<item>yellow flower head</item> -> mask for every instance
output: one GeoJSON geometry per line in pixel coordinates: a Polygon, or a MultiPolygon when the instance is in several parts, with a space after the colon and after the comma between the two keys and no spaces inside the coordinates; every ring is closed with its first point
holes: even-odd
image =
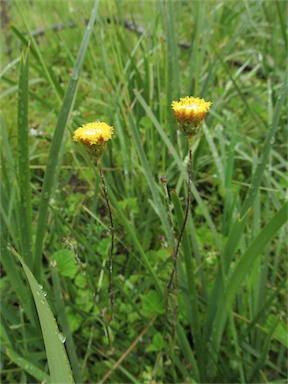
{"type": "Polygon", "coordinates": [[[84,125],[77,129],[74,133],[73,140],[76,142],[80,142],[86,146],[92,154],[99,158],[103,153],[106,147],[106,142],[112,138],[113,131],[113,127],[110,126],[103,122],[91,122],[93,123],[88,123],[84,125]]]}
{"type": "Polygon", "coordinates": [[[203,99],[191,97],[187,97],[183,98],[180,98],[180,102],[172,101],[172,108],[180,129],[184,134],[191,136],[196,135],[199,131],[201,129],[202,123],[206,116],[211,106],[212,102],[207,102],[203,99]]]}

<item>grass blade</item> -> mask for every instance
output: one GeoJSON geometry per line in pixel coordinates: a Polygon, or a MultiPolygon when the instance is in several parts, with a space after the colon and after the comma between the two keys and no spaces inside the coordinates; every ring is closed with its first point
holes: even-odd
{"type": "MultiPolygon", "coordinates": [[[[29,37],[33,45],[33,47],[30,52],[34,55],[41,66],[43,68],[44,74],[55,93],[55,95],[59,103],[60,105],[61,103],[61,98],[60,93],[61,95],[61,89],[58,85],[53,79],[53,76],[46,64],[44,58],[41,53],[33,36],[29,28],[28,20],[24,17],[22,9],[19,2],[17,1],[16,0],[16,5],[24,23],[28,31],[29,35],[29,37]]],[[[21,32],[17,30],[17,28],[16,27],[12,27],[14,31],[20,40],[25,43],[25,38],[21,32]]]]}
{"type": "Polygon", "coordinates": [[[214,162],[217,168],[218,173],[222,186],[223,188],[225,184],[225,175],[224,168],[222,163],[218,152],[216,146],[214,142],[211,134],[206,125],[204,123],[203,128],[202,128],[207,141],[210,148],[211,153],[214,160],[214,162]]]}
{"type": "Polygon", "coordinates": [[[36,321],[37,316],[35,310],[33,311],[34,307],[31,295],[24,283],[21,275],[19,272],[19,268],[16,264],[11,254],[7,249],[7,243],[2,236],[1,241],[1,257],[0,259],[5,271],[18,298],[21,305],[24,309],[27,316],[33,325],[35,325],[37,320],[36,321]]]}
{"type": "Polygon", "coordinates": [[[247,213],[252,206],[260,186],[262,180],[266,165],[268,161],[270,152],[272,148],[274,141],[275,132],[280,118],[281,109],[283,105],[286,96],[288,73],[286,77],[285,83],[282,88],[281,93],[277,102],[275,109],[271,126],[268,133],[264,144],[263,151],[262,159],[258,163],[251,184],[240,211],[239,215],[240,219],[235,222],[225,248],[223,258],[224,265],[224,269],[228,270],[227,269],[231,261],[236,248],[248,217],[247,213]]]}
{"type": "Polygon", "coordinates": [[[31,196],[29,158],[29,148],[28,125],[28,89],[29,45],[25,54],[23,52],[21,61],[19,82],[18,105],[18,172],[19,194],[19,198],[20,202],[19,211],[20,233],[23,257],[27,265],[31,268],[32,264],[32,219],[31,196]]]}
{"type": "Polygon", "coordinates": [[[173,245],[173,239],[170,226],[168,221],[167,214],[162,203],[159,192],[157,188],[146,157],[140,139],[135,123],[133,119],[130,114],[130,123],[131,131],[134,142],[137,149],[138,155],[141,161],[144,171],[146,177],[151,191],[153,196],[153,198],[157,208],[157,213],[161,221],[165,231],[169,244],[172,249],[173,245]]]}
{"type": "Polygon", "coordinates": [[[84,59],[95,21],[99,3],[100,0],[96,0],[91,13],[91,17],[87,26],[86,32],[84,37],[72,72],[71,79],[68,86],[59,115],[49,154],[46,171],[43,184],[41,200],[39,212],[37,231],[36,237],[34,263],[34,269],[36,277],[40,275],[42,255],[42,249],[46,227],[48,212],[49,199],[50,199],[52,192],[52,188],[55,183],[55,170],[58,167],[59,153],[61,149],[65,129],[76,92],[76,89],[81,69],[84,59]]]}
{"type": "Polygon", "coordinates": [[[255,382],[255,378],[257,375],[259,371],[264,365],[267,358],[267,356],[272,338],[275,331],[279,322],[279,319],[276,319],[270,329],[263,346],[262,347],[261,354],[255,363],[253,370],[248,380],[249,384],[255,382]]]}
{"type": "Polygon", "coordinates": [[[212,341],[215,351],[219,351],[220,342],[227,317],[227,313],[231,310],[233,302],[246,274],[250,271],[253,265],[263,248],[271,241],[278,231],[285,223],[287,219],[287,213],[288,203],[285,203],[282,207],[272,218],[261,231],[248,248],[235,268],[231,276],[223,294],[219,296],[217,304],[218,308],[215,319],[212,337],[212,341]]]}
{"type": "Polygon", "coordinates": [[[211,332],[214,315],[218,306],[218,298],[223,296],[223,275],[227,273],[228,269],[238,245],[247,221],[249,211],[252,207],[256,196],[260,186],[272,146],[273,146],[275,133],[280,117],[281,110],[286,96],[287,84],[287,80],[288,76],[286,76],[285,82],[283,85],[279,98],[275,107],[272,123],[266,138],[264,145],[262,159],[257,165],[255,172],[252,179],[251,185],[248,191],[240,211],[239,216],[234,223],[228,238],[221,258],[222,262],[214,286],[209,303],[207,317],[207,327],[206,334],[208,338],[211,332]]]}
{"type": "Polygon", "coordinates": [[[200,379],[198,366],[196,361],[192,350],[190,345],[188,341],[184,330],[182,326],[178,323],[177,322],[176,328],[179,344],[183,353],[184,357],[186,360],[187,364],[191,365],[191,369],[193,372],[193,378],[197,383],[201,382],[200,379]]]}
{"type": "MultiPolygon", "coordinates": [[[[32,324],[35,324],[35,318],[33,315],[32,304],[32,296],[27,290],[22,278],[19,268],[16,264],[14,259],[7,249],[7,245],[10,241],[15,246],[20,247],[18,235],[20,232],[19,226],[20,228],[19,220],[20,214],[17,215],[14,209],[18,189],[17,180],[17,176],[6,129],[2,117],[0,120],[1,143],[4,150],[1,154],[1,168],[0,211],[0,226],[1,230],[0,253],[0,259],[3,267],[20,302],[32,324]]],[[[27,195],[28,199],[30,198],[30,194],[27,195]]],[[[28,187],[30,187],[30,182],[28,187]]]]}
{"type": "MultiPolygon", "coordinates": [[[[205,375],[203,356],[203,344],[201,335],[200,322],[198,303],[198,296],[195,284],[194,275],[194,269],[192,259],[192,252],[190,246],[188,234],[186,228],[183,235],[182,245],[183,249],[186,271],[186,275],[188,290],[188,295],[189,304],[187,307],[187,314],[188,320],[190,327],[193,340],[195,339],[195,347],[199,368],[199,374],[204,376],[200,378],[204,382],[206,381],[204,375],[205,375]]],[[[180,201],[176,193],[171,191],[171,196],[175,211],[175,215],[178,223],[178,227],[181,228],[183,221],[183,213],[180,201]]]]}
{"type": "Polygon", "coordinates": [[[33,295],[39,318],[41,326],[48,362],[51,378],[51,382],[56,384],[67,383],[74,383],[73,377],[69,363],[63,343],[63,337],[60,333],[55,319],[46,298],[46,296],[43,292],[42,288],[38,283],[32,273],[18,253],[12,249],[11,251],[21,263],[26,275],[33,295]]]}
{"type": "Polygon", "coordinates": [[[54,269],[52,269],[52,277],[54,289],[54,295],[57,307],[59,317],[59,321],[61,321],[61,326],[66,338],[66,348],[71,364],[72,369],[76,383],[80,383],[82,382],[76,350],[73,339],[69,324],[65,310],[65,304],[61,287],[60,280],[58,272],[54,269]]]}
{"type": "Polygon", "coordinates": [[[170,110],[170,104],[172,100],[176,100],[179,96],[180,88],[179,64],[179,57],[176,35],[174,25],[175,27],[175,14],[177,13],[178,3],[172,1],[167,3],[167,25],[169,26],[167,29],[167,49],[168,53],[167,57],[168,63],[168,76],[169,80],[167,86],[168,86],[167,99],[167,106],[170,110]]]}
{"type": "Polygon", "coordinates": [[[18,353],[13,350],[7,347],[6,352],[7,356],[19,367],[30,375],[36,379],[41,382],[44,382],[51,383],[50,377],[44,372],[32,363],[19,355],[18,353]]]}

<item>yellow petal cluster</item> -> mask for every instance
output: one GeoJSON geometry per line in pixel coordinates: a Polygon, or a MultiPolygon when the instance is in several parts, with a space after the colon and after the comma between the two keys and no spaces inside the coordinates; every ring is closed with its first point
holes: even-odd
{"type": "Polygon", "coordinates": [[[106,147],[106,142],[112,138],[113,133],[113,129],[114,128],[103,122],[92,122],[84,125],[78,128],[74,133],[73,140],[76,142],[80,142],[88,147],[89,151],[92,153],[98,158],[102,155],[106,147]]]}
{"type": "Polygon", "coordinates": [[[180,101],[173,101],[171,106],[175,117],[177,121],[180,128],[184,134],[190,135],[194,135],[198,133],[202,126],[202,122],[205,118],[212,104],[211,102],[207,102],[203,99],[191,97],[187,97],[183,98],[180,98],[180,101]]]}
{"type": "Polygon", "coordinates": [[[113,131],[112,127],[103,122],[91,122],[93,123],[88,123],[84,125],[77,129],[74,133],[73,140],[77,142],[80,142],[87,145],[92,145],[107,141],[112,138],[113,131]]]}

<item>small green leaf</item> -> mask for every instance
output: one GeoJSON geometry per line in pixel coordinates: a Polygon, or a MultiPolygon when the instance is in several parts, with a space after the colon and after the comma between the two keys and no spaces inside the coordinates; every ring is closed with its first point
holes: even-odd
{"type": "Polygon", "coordinates": [[[167,250],[165,249],[161,249],[159,250],[151,250],[147,251],[147,256],[150,262],[154,264],[154,263],[165,262],[167,259],[167,250]]]}
{"type": "Polygon", "coordinates": [[[271,329],[277,320],[279,320],[279,321],[273,333],[273,338],[277,340],[283,345],[287,348],[288,348],[287,331],[287,325],[282,319],[277,319],[277,316],[270,314],[266,322],[266,326],[268,331],[271,329]]]}
{"type": "Polygon", "coordinates": [[[76,276],[75,280],[75,284],[78,288],[82,289],[86,287],[87,285],[87,281],[84,275],[82,274],[80,274],[76,276]]]}
{"type": "Polygon", "coordinates": [[[78,267],[76,262],[74,253],[72,251],[65,249],[64,249],[56,251],[53,255],[52,254],[51,261],[55,263],[55,266],[62,276],[73,278],[76,274],[78,270],[78,267]]]}
{"type": "Polygon", "coordinates": [[[108,237],[106,237],[100,240],[97,245],[97,251],[103,258],[108,260],[109,254],[109,250],[111,245],[111,241],[110,236],[108,237]]]}
{"type": "Polygon", "coordinates": [[[161,334],[160,333],[156,333],[153,338],[153,343],[151,344],[146,348],[146,352],[157,352],[163,350],[164,346],[165,346],[165,342],[161,334]]]}
{"type": "Polygon", "coordinates": [[[150,317],[154,315],[161,314],[165,313],[165,308],[163,300],[158,294],[157,292],[152,290],[144,297],[143,301],[143,305],[142,312],[144,316],[150,317]]]}
{"type": "Polygon", "coordinates": [[[71,332],[76,332],[74,331],[78,330],[81,325],[82,321],[82,316],[70,307],[67,307],[66,310],[66,314],[68,319],[69,325],[71,332]]]}
{"type": "Polygon", "coordinates": [[[119,202],[120,207],[124,210],[128,208],[130,208],[133,213],[135,214],[139,213],[139,208],[137,200],[137,198],[127,198],[119,202]]]}

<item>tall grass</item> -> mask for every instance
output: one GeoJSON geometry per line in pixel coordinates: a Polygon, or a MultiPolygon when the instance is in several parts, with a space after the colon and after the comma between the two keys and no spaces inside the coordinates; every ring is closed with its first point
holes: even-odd
{"type": "Polygon", "coordinates": [[[203,2],[165,1],[149,2],[27,2],[8,3],[7,14],[14,23],[2,36],[4,42],[1,101],[5,105],[1,119],[1,266],[1,350],[2,358],[1,379],[5,382],[71,382],[70,365],[76,382],[162,382],[217,383],[284,382],[286,369],[285,292],[285,252],[287,229],[285,126],[287,81],[284,64],[287,53],[283,1],[232,2],[211,0],[203,2]],[[187,191],[187,142],[179,133],[171,111],[171,102],[185,95],[203,97],[214,102],[202,133],[193,146],[192,206],[184,234],[178,263],[179,277],[178,303],[179,311],[175,340],[171,334],[165,307],[166,287],[173,263],[173,237],[160,178],[165,174],[172,206],[174,232],[178,235],[182,225],[187,191]],[[115,223],[115,253],[113,269],[115,304],[114,318],[109,324],[105,318],[108,292],[109,237],[108,218],[99,175],[84,150],[71,141],[73,130],[83,123],[97,120],[104,121],[114,126],[115,136],[103,156],[102,167],[110,170],[105,175],[115,223]],[[58,351],[53,350],[53,333],[58,341],[58,351]],[[43,321],[43,311],[50,313],[43,321]],[[64,364],[54,365],[55,358],[64,364]]]}

